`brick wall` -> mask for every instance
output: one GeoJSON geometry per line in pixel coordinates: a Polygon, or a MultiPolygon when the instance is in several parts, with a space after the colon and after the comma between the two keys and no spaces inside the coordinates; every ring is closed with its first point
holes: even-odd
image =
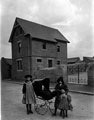
{"type": "Polygon", "coordinates": [[[52,59],[53,61],[53,66],[56,67],[57,65],[57,60],[60,60],[61,62],[61,64],[63,64],[67,65],[67,44],[62,42],[58,42],[58,44],[54,43],[47,42],[46,45],[46,49],[42,49],[42,47],[43,41],[41,41],[33,40],[32,43],[32,74],[36,74],[35,73],[39,66],[44,68],[47,67],[48,67],[48,59],[52,59]],[[37,57],[38,58],[42,59],[42,63],[38,65],[37,61],[37,57]],[[57,52],[57,45],[60,45],[60,52],[57,52]]]}
{"type": "Polygon", "coordinates": [[[53,66],[56,66],[57,64],[57,60],[59,59],[61,60],[61,64],[67,64],[67,44],[62,42],[63,43],[59,42],[58,41],[58,45],[60,45],[60,53],[57,53],[57,44],[55,43],[47,42],[46,45],[46,49],[43,49],[42,47],[43,41],[38,40],[37,42],[37,40],[33,40],[29,35],[25,36],[23,35],[25,34],[22,34],[16,37],[14,35],[14,38],[12,44],[12,57],[13,61],[12,72],[12,79],[17,79],[21,80],[24,79],[24,75],[29,74],[35,74],[33,73],[37,70],[38,66],[37,62],[36,61],[38,57],[41,57],[42,59],[42,66],[44,67],[48,67],[48,63],[47,63],[49,58],[53,60],[53,66]],[[23,67],[21,71],[17,70],[17,61],[18,59],[22,59],[22,67],[23,67]],[[18,42],[16,41],[20,41],[21,43],[21,50],[19,54],[18,50],[18,42]]]}
{"type": "Polygon", "coordinates": [[[12,57],[13,61],[12,70],[12,79],[24,80],[22,79],[24,79],[24,75],[29,74],[30,74],[31,70],[31,64],[30,64],[32,59],[31,59],[30,55],[29,44],[29,37],[27,36],[25,37],[23,33],[22,35],[20,35],[16,37],[14,35],[14,38],[12,44],[12,57]],[[17,70],[17,60],[20,60],[18,59],[22,59],[22,70],[17,70]],[[22,42],[21,43],[21,50],[19,53],[18,48],[18,41],[22,42]]]}
{"type": "Polygon", "coordinates": [[[38,56],[51,57],[56,57],[56,48],[55,43],[51,43],[47,42],[46,45],[46,49],[43,49],[42,47],[43,41],[41,41],[33,40],[32,43],[32,56],[38,56]]]}

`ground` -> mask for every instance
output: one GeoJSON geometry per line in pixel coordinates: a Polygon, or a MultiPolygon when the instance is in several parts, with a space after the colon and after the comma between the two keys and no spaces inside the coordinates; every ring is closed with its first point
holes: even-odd
{"type": "MultiPolygon", "coordinates": [[[[25,104],[24,106],[21,102],[22,98],[22,86],[21,84],[17,84],[5,81],[5,82],[3,81],[1,85],[1,120],[61,120],[63,119],[59,116],[59,112],[56,114],[58,115],[53,117],[50,112],[46,112],[48,113],[44,115],[40,115],[35,112],[33,108],[34,113],[29,115],[26,114],[25,104]]],[[[68,118],[64,118],[67,120],[93,120],[94,118],[94,96],[92,95],[87,95],[76,93],[69,92],[71,93],[69,93],[72,97],[72,102],[74,109],[72,112],[70,110],[69,113],[68,118]]]]}

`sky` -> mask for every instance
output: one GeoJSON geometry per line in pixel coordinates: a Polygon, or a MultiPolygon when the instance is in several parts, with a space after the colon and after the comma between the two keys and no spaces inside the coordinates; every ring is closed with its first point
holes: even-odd
{"type": "Polygon", "coordinates": [[[93,12],[94,10],[94,0],[2,0],[0,4],[0,14],[1,18],[0,22],[1,30],[0,28],[1,40],[1,44],[0,48],[1,53],[1,57],[10,58],[12,57],[11,52],[11,43],[8,42],[13,26],[14,22],[16,17],[19,17],[28,20],[51,27],[58,29],[70,42],[69,44],[68,42],[68,58],[73,57],[78,57],[83,58],[83,56],[91,57],[94,56],[94,28],[94,22],[93,24],[94,18],[93,12]]]}

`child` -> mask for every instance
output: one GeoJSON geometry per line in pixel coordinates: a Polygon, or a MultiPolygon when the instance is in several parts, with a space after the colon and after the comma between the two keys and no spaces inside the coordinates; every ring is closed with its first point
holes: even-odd
{"type": "Polygon", "coordinates": [[[68,117],[68,108],[69,110],[68,105],[67,95],[65,94],[65,90],[63,89],[61,90],[60,101],[58,106],[58,110],[59,108],[61,110],[60,115],[61,117],[62,115],[62,111],[63,113],[63,118],[66,117],[68,117]]]}
{"type": "Polygon", "coordinates": [[[25,78],[26,79],[24,85],[23,83],[23,87],[22,91],[23,93],[26,97],[26,104],[27,114],[32,113],[33,113],[31,109],[32,105],[31,107],[32,103],[36,103],[35,95],[34,92],[32,82],[32,76],[30,75],[26,75],[25,78]]]}
{"type": "Polygon", "coordinates": [[[54,105],[55,109],[53,115],[54,116],[56,116],[57,111],[59,103],[60,103],[60,98],[61,90],[64,89],[66,94],[68,93],[68,88],[63,79],[63,77],[59,77],[57,81],[57,83],[55,87],[55,90],[59,92],[58,93],[56,97],[55,98],[55,104],[54,105]]]}
{"type": "Polygon", "coordinates": [[[67,93],[67,97],[69,110],[73,111],[73,107],[71,103],[72,99],[70,95],[68,94],[67,93]]]}

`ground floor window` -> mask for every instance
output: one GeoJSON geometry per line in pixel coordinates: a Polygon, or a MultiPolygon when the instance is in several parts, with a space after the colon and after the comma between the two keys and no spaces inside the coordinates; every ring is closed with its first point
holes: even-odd
{"type": "Polygon", "coordinates": [[[48,67],[53,67],[53,60],[49,59],[48,60],[48,67]]]}
{"type": "Polygon", "coordinates": [[[22,70],[22,59],[18,59],[17,62],[17,70],[22,70]]]}
{"type": "Polygon", "coordinates": [[[57,60],[57,65],[60,65],[60,60],[57,60]]]}

